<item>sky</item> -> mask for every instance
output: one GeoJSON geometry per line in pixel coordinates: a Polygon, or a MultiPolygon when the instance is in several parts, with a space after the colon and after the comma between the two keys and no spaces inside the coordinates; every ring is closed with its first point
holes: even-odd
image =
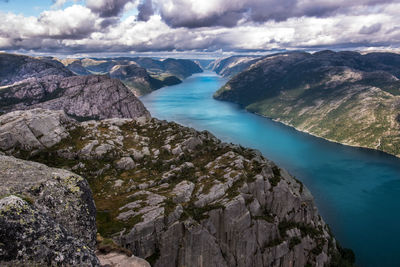
{"type": "Polygon", "coordinates": [[[0,0],[0,16],[2,20],[0,27],[0,51],[41,55],[88,56],[144,54],[172,54],[209,55],[214,56],[234,54],[259,54],[295,50],[316,51],[325,49],[340,50],[397,50],[400,46],[400,0],[28,0],[0,0]]]}

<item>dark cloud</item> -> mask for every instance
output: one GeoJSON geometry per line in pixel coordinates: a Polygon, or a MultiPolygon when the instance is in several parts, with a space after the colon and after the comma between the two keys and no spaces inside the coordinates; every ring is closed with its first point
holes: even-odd
{"type": "Polygon", "coordinates": [[[235,27],[239,21],[250,21],[260,23],[273,20],[279,22],[284,21],[290,18],[303,17],[316,17],[321,18],[336,14],[347,14],[352,12],[355,8],[360,7],[381,5],[387,3],[396,2],[396,0],[355,0],[351,1],[345,0],[327,0],[322,1],[300,0],[240,0],[220,1],[216,0],[205,4],[198,0],[174,0],[168,1],[158,0],[154,0],[154,6],[160,13],[163,19],[172,27],[185,27],[190,28],[216,26],[235,27]]]}
{"type": "Polygon", "coordinates": [[[140,3],[138,7],[139,14],[138,15],[138,20],[143,21],[148,21],[150,18],[154,13],[153,7],[152,0],[142,0],[144,1],[140,3]]]}
{"type": "Polygon", "coordinates": [[[85,5],[95,13],[99,14],[102,17],[110,17],[117,16],[122,12],[124,8],[127,3],[133,1],[131,0],[87,0],[85,5]]]}
{"type": "Polygon", "coordinates": [[[360,29],[359,33],[361,34],[365,34],[368,35],[376,33],[380,31],[382,27],[382,25],[381,23],[378,23],[374,24],[370,26],[364,26],[360,29]]]}

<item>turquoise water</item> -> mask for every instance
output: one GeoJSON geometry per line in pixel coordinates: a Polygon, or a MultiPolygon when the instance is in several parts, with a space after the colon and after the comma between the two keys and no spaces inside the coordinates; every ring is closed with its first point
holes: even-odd
{"type": "Polygon", "coordinates": [[[222,140],[258,149],[268,158],[288,170],[306,185],[311,191],[322,216],[331,227],[336,237],[343,246],[352,248],[355,252],[358,266],[400,266],[400,159],[375,151],[349,147],[333,143],[302,133],[283,125],[247,112],[233,104],[214,100],[211,95],[227,81],[211,72],[207,72],[187,78],[182,84],[161,89],[141,98],[154,117],[174,121],[201,130],[209,130],[222,140]]]}

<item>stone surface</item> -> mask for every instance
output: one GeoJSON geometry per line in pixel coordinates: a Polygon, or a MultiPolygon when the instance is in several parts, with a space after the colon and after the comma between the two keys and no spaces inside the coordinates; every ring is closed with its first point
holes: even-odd
{"type": "Polygon", "coordinates": [[[94,252],[96,241],[96,223],[95,218],[96,210],[91,191],[87,182],[81,177],[66,170],[50,168],[42,164],[22,160],[11,157],[0,155],[0,266],[41,266],[45,265],[52,266],[66,265],[73,266],[98,266],[99,264],[94,252]]]}
{"type": "Polygon", "coordinates": [[[68,137],[69,133],[67,130],[75,125],[75,121],[69,117],[67,117],[63,111],[51,111],[40,109],[35,109],[27,111],[17,111],[6,114],[0,117],[0,148],[5,151],[17,149],[27,151],[34,151],[49,148],[58,143],[64,138],[68,137]]]}
{"type": "Polygon", "coordinates": [[[133,256],[129,257],[123,254],[122,254],[114,252],[108,254],[102,255],[104,254],[98,254],[98,257],[102,266],[115,267],[151,267],[149,263],[143,259],[133,256]]]}

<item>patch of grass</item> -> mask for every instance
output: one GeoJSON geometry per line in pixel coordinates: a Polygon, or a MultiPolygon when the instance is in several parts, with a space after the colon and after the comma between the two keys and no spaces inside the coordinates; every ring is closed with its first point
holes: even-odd
{"type": "Polygon", "coordinates": [[[126,229],[130,229],[135,225],[143,220],[141,216],[139,215],[132,218],[127,221],[120,221],[114,218],[111,212],[106,210],[101,211],[99,209],[97,212],[96,221],[98,232],[99,232],[101,236],[108,238],[112,236],[114,234],[126,228],[126,229]]]}
{"type": "Polygon", "coordinates": [[[168,198],[164,200],[164,204],[165,216],[168,217],[168,215],[174,211],[177,205],[173,202],[172,198],[168,198]]]}
{"type": "Polygon", "coordinates": [[[272,167],[272,169],[274,176],[271,178],[269,180],[272,187],[272,188],[278,185],[278,184],[281,180],[282,176],[281,178],[281,172],[280,168],[276,167],[278,166],[273,166],[275,167],[272,167]]]}
{"type": "Polygon", "coordinates": [[[274,223],[275,216],[267,209],[266,208],[263,212],[263,214],[259,216],[255,216],[254,219],[264,220],[270,223],[274,223]]]}
{"type": "Polygon", "coordinates": [[[103,238],[98,232],[97,235],[97,248],[101,254],[107,254],[111,252],[116,252],[120,253],[125,254],[129,257],[131,257],[133,255],[131,251],[127,249],[122,247],[109,238],[103,238]]]}
{"type": "Polygon", "coordinates": [[[151,266],[154,266],[157,261],[160,257],[160,252],[159,248],[156,248],[155,252],[150,256],[146,258],[146,261],[150,263],[151,266]]]}
{"type": "Polygon", "coordinates": [[[289,249],[291,250],[297,245],[301,243],[301,242],[300,238],[296,237],[294,237],[290,239],[289,244],[289,249]]]}
{"type": "Polygon", "coordinates": [[[184,209],[184,212],[182,217],[180,218],[183,220],[188,219],[186,218],[190,217],[199,222],[204,219],[208,218],[209,216],[207,213],[212,210],[217,209],[225,209],[225,207],[221,204],[213,204],[207,205],[203,207],[196,207],[193,203],[189,203],[184,209]]]}
{"type": "Polygon", "coordinates": [[[322,229],[318,229],[310,225],[305,224],[291,221],[284,220],[280,222],[278,226],[281,237],[284,238],[287,236],[286,231],[292,229],[296,228],[300,230],[303,237],[307,235],[308,235],[312,238],[316,238],[322,235],[323,234],[322,229]]]}
{"type": "Polygon", "coordinates": [[[244,182],[244,180],[242,179],[238,179],[240,180],[235,181],[229,189],[227,190],[226,195],[229,198],[227,199],[232,199],[240,194],[239,189],[243,186],[244,182]]]}

